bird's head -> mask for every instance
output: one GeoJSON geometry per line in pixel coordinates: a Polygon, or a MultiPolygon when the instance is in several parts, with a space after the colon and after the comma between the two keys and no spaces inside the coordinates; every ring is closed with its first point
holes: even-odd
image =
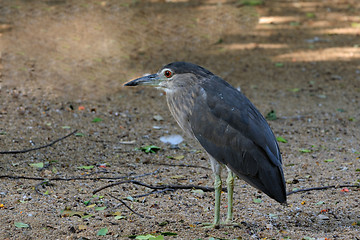
{"type": "Polygon", "coordinates": [[[164,90],[167,92],[175,90],[176,87],[185,87],[193,84],[197,82],[200,78],[204,77],[208,77],[209,75],[213,75],[211,72],[197,65],[191,63],[183,62],[174,62],[166,65],[155,74],[148,75],[132,80],[124,84],[124,86],[136,86],[140,85],[149,86],[153,86],[164,90]]]}

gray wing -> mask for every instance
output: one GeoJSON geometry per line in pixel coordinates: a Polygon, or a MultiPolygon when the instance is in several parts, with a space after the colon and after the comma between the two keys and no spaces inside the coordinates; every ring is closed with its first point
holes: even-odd
{"type": "Polygon", "coordinates": [[[189,120],[194,135],[207,152],[218,161],[229,167],[233,172],[253,186],[259,189],[271,197],[280,202],[286,202],[286,196],[285,183],[281,164],[282,160],[277,142],[272,131],[264,118],[251,102],[240,92],[220,78],[214,76],[214,78],[202,82],[201,85],[206,94],[200,94],[195,98],[195,102],[193,110],[189,120]]]}

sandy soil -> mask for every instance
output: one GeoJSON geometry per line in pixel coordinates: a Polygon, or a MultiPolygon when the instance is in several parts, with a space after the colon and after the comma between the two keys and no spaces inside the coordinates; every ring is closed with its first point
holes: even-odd
{"type": "MultiPolygon", "coordinates": [[[[0,151],[19,150],[44,145],[77,129],[78,133],[50,147],[22,154],[0,154],[0,239],[112,239],[151,234],[155,236],[165,232],[177,233],[165,239],[360,239],[360,221],[359,188],[341,188],[293,194],[288,197],[289,206],[282,206],[242,181],[236,179],[234,217],[239,226],[234,228],[204,229],[198,223],[213,221],[214,193],[185,190],[153,194],[133,200],[128,197],[151,192],[148,188],[128,183],[101,190],[94,196],[93,191],[117,180],[95,178],[125,177],[154,185],[174,184],[212,186],[213,180],[207,156],[195,141],[184,136],[169,113],[162,93],[148,88],[124,89],[121,84],[137,76],[156,71],[164,64],[178,60],[194,62],[207,68],[243,91],[264,115],[274,109],[278,118],[269,122],[275,134],[286,139],[287,143],[280,142],[288,191],[309,187],[346,184],[355,185],[360,183],[360,3],[356,0],[310,1],[283,0],[265,1],[262,5],[253,6],[236,1],[85,1],[57,0],[41,1],[1,0],[0,8],[0,151]],[[159,137],[180,133],[185,139],[177,149],[161,142],[159,137]],[[46,181],[4,177],[5,175],[50,178],[92,177],[92,179],[63,181],[59,180],[46,181]],[[154,144],[162,148],[156,153],[149,154],[135,149],[154,144]],[[152,218],[142,218],[128,210],[115,198],[123,199],[134,211],[152,218]],[[108,228],[106,236],[96,236],[101,228],[108,228]],[[82,169],[81,166],[95,166],[90,169],[82,169]],[[20,228],[18,222],[29,226],[20,228]]],[[[224,192],[222,216],[226,213],[226,194],[224,192]]]]}

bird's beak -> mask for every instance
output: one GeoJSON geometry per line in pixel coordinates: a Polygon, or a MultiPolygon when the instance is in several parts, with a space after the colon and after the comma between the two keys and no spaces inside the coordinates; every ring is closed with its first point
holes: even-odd
{"type": "Polygon", "coordinates": [[[135,79],[125,83],[124,86],[135,86],[139,85],[154,86],[158,86],[162,80],[160,79],[158,74],[152,74],[139,78],[135,79]]]}

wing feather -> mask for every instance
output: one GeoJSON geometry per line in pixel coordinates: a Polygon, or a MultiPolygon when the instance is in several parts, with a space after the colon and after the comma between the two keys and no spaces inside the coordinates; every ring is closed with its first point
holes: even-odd
{"type": "Polygon", "coordinates": [[[285,202],[286,198],[285,183],[281,166],[281,157],[278,145],[273,133],[263,116],[245,96],[230,85],[220,78],[215,76],[211,81],[203,81],[200,86],[206,94],[200,94],[195,97],[192,114],[189,119],[192,130],[194,135],[209,154],[218,161],[228,166],[236,174],[255,187],[261,190],[271,197],[280,202],[285,202]]]}

